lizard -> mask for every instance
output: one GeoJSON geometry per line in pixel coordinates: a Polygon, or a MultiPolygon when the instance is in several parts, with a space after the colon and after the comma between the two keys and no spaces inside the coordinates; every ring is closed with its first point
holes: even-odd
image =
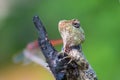
{"type": "Polygon", "coordinates": [[[85,40],[85,36],[84,31],[81,26],[80,23],[80,21],[76,19],[71,19],[73,20],[61,20],[58,24],[58,28],[61,36],[63,40],[63,48],[61,52],[59,53],[67,54],[68,56],[64,58],[69,58],[71,59],[69,63],[72,61],[74,61],[78,64],[79,68],[80,72],[79,70],[80,79],[77,80],[97,80],[96,74],[89,63],[88,62],[84,55],[82,51],[81,45],[85,40]]]}

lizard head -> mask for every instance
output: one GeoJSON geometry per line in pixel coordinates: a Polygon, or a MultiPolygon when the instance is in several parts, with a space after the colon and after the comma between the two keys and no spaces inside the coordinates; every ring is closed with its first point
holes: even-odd
{"type": "Polygon", "coordinates": [[[58,25],[59,30],[61,37],[62,37],[64,46],[73,46],[81,44],[85,39],[84,31],[80,25],[80,21],[76,20],[78,19],[73,19],[71,20],[61,20],[58,25]]]}

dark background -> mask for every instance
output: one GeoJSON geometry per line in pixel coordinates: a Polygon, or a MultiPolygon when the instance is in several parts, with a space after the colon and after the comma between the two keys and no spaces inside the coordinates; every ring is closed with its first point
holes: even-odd
{"type": "MultiPolygon", "coordinates": [[[[118,0],[65,0],[10,0],[0,0],[0,53],[0,80],[17,80],[13,78],[15,74],[16,73],[20,73],[15,75],[20,76],[21,71],[21,67],[18,68],[18,66],[13,64],[12,59],[13,55],[17,54],[20,51],[30,42],[36,40],[38,36],[35,28],[32,21],[32,17],[35,15],[39,15],[47,30],[49,38],[51,39],[55,39],[60,38],[60,36],[58,30],[58,22],[63,19],[71,19],[75,18],[79,19],[83,28],[85,32],[86,37],[86,41],[83,44],[83,50],[88,60],[96,72],[99,79],[100,80],[120,80],[120,49],[120,18],[120,1],[118,0]],[[6,78],[4,79],[5,75],[11,77],[8,79],[6,78]],[[15,72],[16,70],[16,66],[18,72],[15,72]],[[12,76],[12,72],[14,73],[12,76]]],[[[44,77],[47,73],[43,74],[44,70],[40,72],[41,68],[37,67],[38,69],[35,71],[39,72],[35,74],[39,75],[43,75],[44,76],[40,76],[45,80],[50,80],[51,77],[49,76],[44,77]]],[[[29,68],[25,68],[25,70],[28,69],[28,74],[31,69],[34,71],[30,73],[34,73],[36,67],[32,65],[28,65],[29,68]],[[33,66],[32,68],[29,66],[33,66]]],[[[39,77],[34,76],[34,80],[40,80],[39,77]]],[[[60,46],[56,49],[60,51],[60,47],[62,46],[60,46]]],[[[31,80],[31,77],[30,79],[27,80],[31,80]]],[[[24,68],[23,65],[22,68],[24,68]]]]}

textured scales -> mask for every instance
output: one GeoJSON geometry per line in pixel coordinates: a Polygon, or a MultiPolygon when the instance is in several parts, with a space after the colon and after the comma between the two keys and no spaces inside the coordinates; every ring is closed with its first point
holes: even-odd
{"type": "Polygon", "coordinates": [[[84,42],[85,38],[84,32],[81,26],[80,27],[80,23],[77,19],[73,19],[71,20],[61,20],[58,25],[59,31],[63,40],[63,50],[62,52],[67,54],[68,56],[69,57],[76,62],[79,66],[80,73],[78,74],[80,75],[78,79],[76,80],[97,80],[97,79],[96,75],[94,71],[84,56],[81,48],[77,49],[73,48],[70,47],[74,46],[78,46],[81,45],[82,42],[84,42]]]}
{"type": "Polygon", "coordinates": [[[83,29],[80,27],[78,26],[80,26],[80,22],[78,20],[74,19],[70,20],[64,20],[60,21],[58,27],[59,25],[59,30],[63,40],[64,46],[63,45],[64,48],[68,46],[68,47],[80,44],[81,43],[85,40],[85,37],[83,29]],[[77,27],[73,27],[73,25],[75,26],[77,27]]]}

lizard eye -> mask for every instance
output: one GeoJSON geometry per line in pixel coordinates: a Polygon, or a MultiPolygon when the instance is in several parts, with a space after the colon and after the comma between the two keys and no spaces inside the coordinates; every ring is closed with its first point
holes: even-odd
{"type": "Polygon", "coordinates": [[[75,28],[79,28],[80,27],[80,23],[72,23],[72,24],[75,28]]]}

